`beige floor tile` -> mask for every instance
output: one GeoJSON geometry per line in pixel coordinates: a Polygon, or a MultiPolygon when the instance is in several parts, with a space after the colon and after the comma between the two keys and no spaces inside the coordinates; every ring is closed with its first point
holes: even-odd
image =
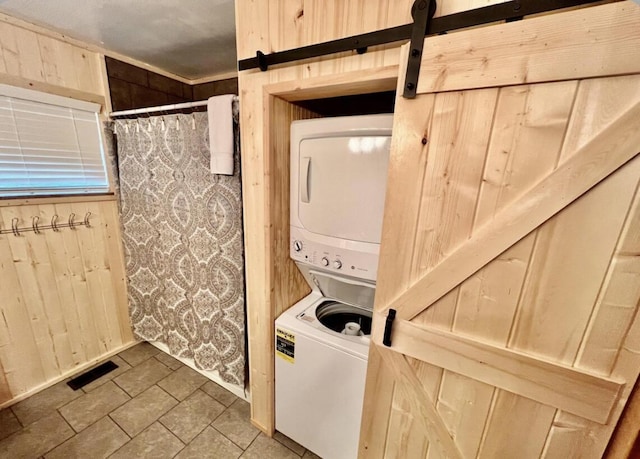
{"type": "Polygon", "coordinates": [[[143,342],[126,350],[118,354],[119,356],[132,366],[135,366],[152,357],[159,353],[161,351],[152,345],[146,342],[143,342]]]}
{"type": "Polygon", "coordinates": [[[22,426],[15,415],[11,410],[8,408],[0,411],[0,440],[1,440],[18,431],[21,430],[22,426]]]}
{"type": "Polygon", "coordinates": [[[75,391],[68,386],[64,380],[18,403],[12,407],[13,411],[23,425],[27,425],[33,422],[63,406],[69,402],[82,396],[83,392],[79,390],[75,391]]]}
{"type": "Polygon", "coordinates": [[[167,354],[162,351],[155,355],[155,358],[172,370],[176,370],[183,366],[181,362],[168,354],[167,354]]]}
{"type": "Polygon", "coordinates": [[[155,359],[148,359],[137,366],[127,371],[113,380],[116,384],[126,391],[130,396],[134,397],[141,393],[168,375],[172,373],[170,369],[155,359]]]}
{"type": "Polygon", "coordinates": [[[183,400],[209,380],[207,378],[194,370],[186,366],[183,366],[165,378],[158,382],[158,385],[178,400],[183,400]]]}
{"type": "Polygon", "coordinates": [[[59,411],[67,421],[78,433],[129,400],[130,398],[123,390],[116,386],[113,382],[109,381],[103,385],[62,407],[59,411]]]}
{"type": "Polygon", "coordinates": [[[0,442],[0,457],[5,458],[33,458],[38,457],[62,443],[74,435],[74,432],[60,415],[59,413],[53,412],[28,426],[24,429],[8,437],[0,442]]]}
{"type": "Polygon", "coordinates": [[[205,392],[221,403],[225,406],[230,406],[238,397],[232,393],[221,386],[211,381],[209,381],[200,388],[205,392]]]}
{"type": "Polygon", "coordinates": [[[199,435],[183,450],[176,457],[176,459],[201,459],[205,458],[218,459],[237,459],[242,453],[242,449],[211,427],[208,427],[199,435]]]}
{"type": "Polygon", "coordinates": [[[300,456],[289,449],[276,440],[272,439],[261,433],[246,450],[241,457],[245,459],[300,459],[300,456]]]}
{"type": "Polygon", "coordinates": [[[101,386],[107,382],[122,374],[128,370],[132,368],[130,365],[121,358],[117,356],[114,356],[109,359],[110,360],[119,367],[86,385],[82,387],[84,392],[89,392],[101,386]]]}
{"type": "Polygon", "coordinates": [[[194,438],[221,413],[225,410],[224,406],[200,390],[196,390],[193,394],[172,409],[161,418],[160,422],[168,428],[184,442],[188,443],[194,438]]]}
{"type": "Polygon", "coordinates": [[[105,458],[115,451],[130,440],[129,436],[118,427],[109,417],[105,417],[94,424],[88,427],[80,433],[57,447],[49,453],[45,455],[45,459],[93,458],[105,458]]]}
{"type": "Polygon", "coordinates": [[[160,423],[156,422],[149,427],[113,454],[109,459],[130,459],[134,458],[157,459],[168,459],[173,457],[184,447],[183,443],[160,423]]]}
{"type": "Polygon", "coordinates": [[[214,427],[237,445],[244,449],[248,447],[258,434],[259,430],[250,423],[250,404],[243,400],[237,399],[234,403],[215,419],[212,425],[214,427]]]}
{"type": "Polygon", "coordinates": [[[306,451],[302,457],[304,458],[302,459],[322,459],[321,457],[308,450],[306,450],[306,451]]]}
{"type": "Polygon", "coordinates": [[[305,448],[301,445],[297,443],[293,440],[281,433],[276,431],[273,438],[282,444],[287,447],[300,456],[304,454],[305,448]]]}
{"type": "Polygon", "coordinates": [[[157,386],[153,386],[128,402],[116,410],[110,415],[112,419],[132,437],[138,434],[179,403],[172,397],[157,386]]]}

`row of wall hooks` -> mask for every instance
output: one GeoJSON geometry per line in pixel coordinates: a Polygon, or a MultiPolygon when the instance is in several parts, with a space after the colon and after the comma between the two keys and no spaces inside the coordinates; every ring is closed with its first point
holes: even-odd
{"type": "Polygon", "coordinates": [[[7,234],[11,233],[15,236],[20,236],[22,232],[32,232],[40,235],[42,230],[52,229],[54,231],[60,231],[61,228],[67,228],[74,229],[79,226],[91,227],[90,220],[91,212],[87,212],[83,220],[81,221],[75,221],[76,216],[74,212],[70,214],[66,223],[59,223],[59,216],[55,213],[51,219],[50,224],[46,225],[40,225],[40,217],[36,216],[32,217],[31,226],[21,227],[19,225],[19,218],[15,217],[11,219],[11,229],[0,229],[0,234],[7,234]]]}

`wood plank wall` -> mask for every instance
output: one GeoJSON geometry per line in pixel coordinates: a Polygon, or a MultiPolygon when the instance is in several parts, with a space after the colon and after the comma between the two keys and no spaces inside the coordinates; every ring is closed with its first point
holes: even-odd
{"type": "MultiPolygon", "coordinates": [[[[87,212],[92,212],[91,228],[63,229],[58,232],[47,230],[41,234],[25,233],[17,237],[11,234],[0,235],[0,370],[0,407],[8,405],[73,374],[126,347],[134,342],[128,317],[120,228],[115,197],[111,195],[97,199],[85,198],[40,198],[0,200],[0,228],[11,228],[11,220],[19,217],[21,226],[31,226],[32,216],[39,216],[41,224],[49,223],[54,213],[64,222],[72,211],[81,220],[87,212]]],[[[69,97],[101,103],[107,111],[109,103],[104,57],[100,54],[18,25],[3,15],[0,19],[0,83],[29,88],[69,97]]]]}
{"type": "MultiPolygon", "coordinates": [[[[346,74],[345,79],[356,79],[354,73],[371,72],[397,65],[399,60],[399,43],[370,49],[366,54],[344,53],[271,68],[265,73],[254,70],[239,72],[241,130],[243,159],[243,195],[245,210],[245,233],[249,343],[252,407],[252,422],[270,435],[274,429],[273,396],[273,318],[293,304],[307,289],[298,281],[294,266],[284,269],[273,270],[272,263],[276,259],[285,264],[291,263],[288,257],[288,213],[279,212],[270,190],[281,180],[288,180],[288,167],[269,171],[269,128],[264,123],[269,117],[270,98],[265,96],[265,87],[278,83],[316,81],[320,87],[322,78],[346,74]],[[273,239],[269,229],[275,226],[284,229],[283,240],[273,239]]],[[[236,38],[239,59],[254,57],[257,50],[269,53],[404,24],[411,22],[411,0],[272,0],[264,1],[238,0],[236,4],[236,38]]],[[[437,16],[502,2],[504,0],[445,0],[438,3],[437,16]]],[[[363,85],[358,92],[377,92],[363,85]]],[[[316,94],[315,98],[328,97],[338,94],[316,94]]]]}

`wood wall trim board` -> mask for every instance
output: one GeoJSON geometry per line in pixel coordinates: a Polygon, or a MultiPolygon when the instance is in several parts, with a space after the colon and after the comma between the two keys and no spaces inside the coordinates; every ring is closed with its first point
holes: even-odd
{"type": "Polygon", "coordinates": [[[462,459],[463,455],[455,444],[434,403],[425,392],[422,384],[412,368],[403,355],[387,348],[373,344],[387,366],[400,376],[397,384],[408,399],[412,401],[417,413],[416,419],[422,424],[432,445],[436,445],[443,457],[455,459],[462,459]]]}
{"type": "MultiPolygon", "coordinates": [[[[272,307],[269,293],[264,287],[269,282],[270,268],[266,262],[267,231],[264,227],[267,220],[265,213],[266,207],[264,165],[264,159],[262,153],[262,135],[263,123],[256,123],[253,129],[242,128],[240,133],[243,152],[241,159],[243,175],[242,186],[245,262],[248,344],[248,351],[250,365],[251,403],[251,415],[253,422],[267,426],[265,432],[273,434],[273,405],[266,379],[270,377],[267,369],[271,364],[268,360],[270,353],[267,347],[272,347],[273,343],[269,341],[269,317],[273,317],[272,307]]],[[[262,114],[262,92],[253,87],[245,92],[245,97],[240,98],[240,117],[244,113],[258,111],[262,114]]],[[[265,78],[262,74],[251,78],[265,78]]],[[[238,79],[242,80],[243,74],[238,79]]]]}
{"type": "Polygon", "coordinates": [[[640,8],[631,1],[625,1],[499,25],[500,33],[493,27],[486,27],[426,38],[417,93],[426,93],[543,82],[640,73],[640,51],[636,44],[640,36],[640,8]],[[558,39],[558,31],[572,30],[571,35],[562,35],[562,39],[558,39]]]}
{"type": "Polygon", "coordinates": [[[101,113],[106,118],[113,110],[110,88],[105,56],[101,55],[99,58],[100,75],[101,79],[101,84],[103,89],[104,99],[103,109],[101,113]]]}
{"type": "Polygon", "coordinates": [[[391,65],[362,71],[342,73],[291,81],[270,84],[264,88],[268,93],[282,98],[290,102],[304,100],[317,99],[388,91],[396,89],[398,77],[398,65],[391,65]]]}
{"type": "Polygon", "coordinates": [[[238,77],[238,70],[233,71],[215,74],[209,76],[198,78],[192,79],[188,81],[188,84],[193,85],[197,85],[217,81],[229,79],[238,77]]]}
{"type": "Polygon", "coordinates": [[[104,238],[103,244],[107,249],[106,255],[108,260],[111,271],[111,281],[114,294],[114,302],[118,310],[118,324],[123,342],[133,341],[134,337],[129,310],[129,305],[127,292],[128,288],[123,240],[122,227],[117,205],[112,205],[110,211],[110,215],[106,215],[104,238]]]}
{"type": "MultiPolygon", "coordinates": [[[[602,424],[606,424],[617,401],[619,394],[625,383],[617,380],[593,374],[580,369],[566,366],[550,360],[545,360],[517,350],[503,348],[444,331],[417,325],[409,321],[396,319],[393,326],[394,330],[393,344],[390,350],[403,354],[516,394],[602,424]]],[[[377,344],[381,342],[382,330],[372,337],[372,341],[377,344]]],[[[383,320],[385,316],[378,313],[378,320],[383,320]]]]}
{"type": "Polygon", "coordinates": [[[491,261],[498,254],[503,252],[637,155],[640,142],[640,132],[637,128],[637,121],[640,117],[640,102],[638,102],[577,151],[572,156],[515,202],[483,226],[444,260],[429,271],[383,310],[398,309],[398,318],[410,320],[491,261]]]}
{"type": "Polygon", "coordinates": [[[106,194],[94,195],[61,196],[41,197],[15,198],[0,199],[0,207],[7,207],[24,206],[48,204],[83,202],[100,202],[117,201],[115,194],[111,193],[106,194]]]}
{"type": "Polygon", "coordinates": [[[109,351],[60,375],[55,378],[48,381],[33,388],[28,391],[13,398],[11,400],[0,403],[0,410],[13,405],[31,396],[68,378],[76,375],[94,366],[104,360],[106,360],[135,345],[140,344],[136,341],[125,343],[115,349],[109,351]]]}
{"type": "Polygon", "coordinates": [[[0,73],[0,83],[43,92],[60,96],[100,104],[103,108],[105,105],[105,97],[99,94],[92,93],[39,81],[29,79],[4,73],[0,73]]]}
{"type": "MultiPolygon", "coordinates": [[[[250,381],[252,398],[257,403],[252,403],[252,423],[271,436],[274,431],[274,380],[275,376],[274,361],[275,356],[273,345],[265,346],[265,342],[274,343],[274,320],[280,313],[308,294],[310,290],[289,256],[289,223],[276,216],[289,213],[289,126],[293,120],[311,118],[315,116],[312,112],[295,106],[274,96],[265,89],[262,93],[262,101],[267,110],[263,126],[263,151],[267,152],[260,164],[261,168],[245,169],[245,179],[243,183],[243,197],[250,196],[254,189],[247,184],[247,177],[253,173],[258,174],[264,181],[265,195],[262,196],[265,216],[269,224],[264,226],[265,241],[270,241],[275,250],[264,255],[264,272],[270,282],[279,287],[271,289],[267,295],[268,307],[258,309],[254,303],[248,301],[247,310],[248,327],[250,332],[249,347],[250,359],[253,363],[250,381]]],[[[249,216],[245,215],[245,225],[251,224],[255,215],[249,216]]],[[[256,279],[248,279],[247,285],[251,288],[256,279]]]]}

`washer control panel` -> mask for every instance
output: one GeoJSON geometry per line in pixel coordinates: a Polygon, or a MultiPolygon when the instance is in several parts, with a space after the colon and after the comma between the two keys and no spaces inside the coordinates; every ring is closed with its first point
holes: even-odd
{"type": "Polygon", "coordinates": [[[345,248],[338,248],[306,239],[300,234],[292,228],[290,247],[290,253],[293,260],[324,268],[334,272],[369,280],[376,280],[378,258],[378,254],[362,252],[345,248]]]}

